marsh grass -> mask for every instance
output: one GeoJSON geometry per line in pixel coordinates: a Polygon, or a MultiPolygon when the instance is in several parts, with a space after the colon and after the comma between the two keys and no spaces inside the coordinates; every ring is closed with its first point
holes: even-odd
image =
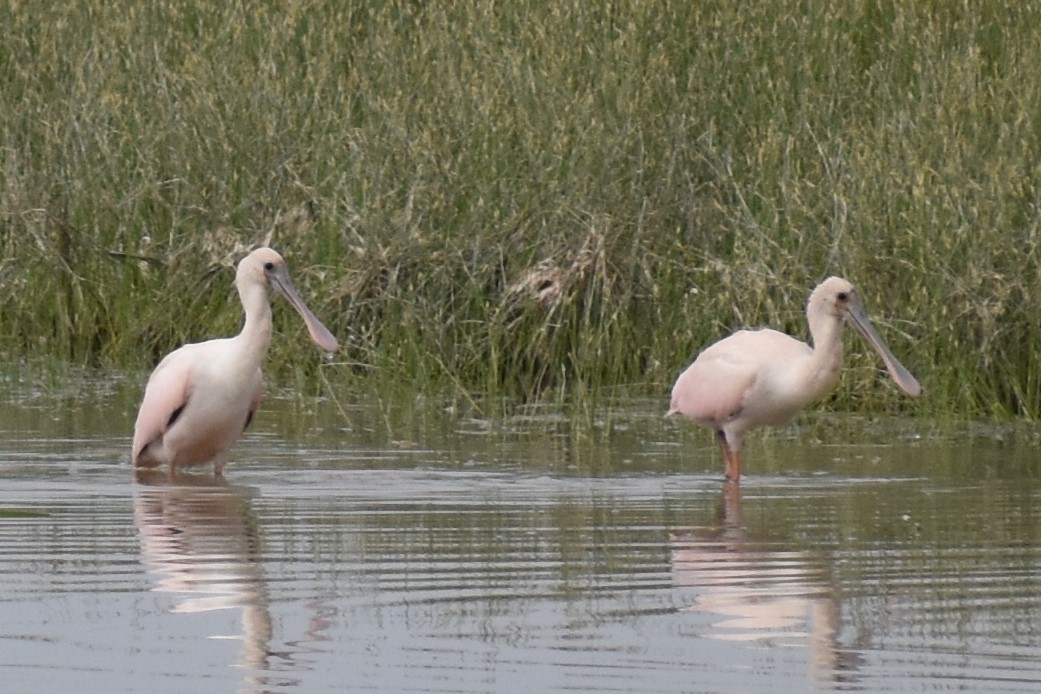
{"type": "Polygon", "coordinates": [[[849,346],[848,371],[830,404],[836,408],[1036,416],[1041,410],[1038,237],[1041,136],[1041,10],[1028,3],[717,3],[656,3],[156,2],[129,7],[83,0],[65,3],[6,3],[0,10],[0,348],[10,359],[38,353],[75,363],[145,370],[178,343],[237,331],[242,315],[230,288],[234,263],[252,244],[270,242],[284,252],[303,294],[346,344],[333,362],[321,362],[288,311],[279,309],[268,373],[335,389],[400,387],[470,399],[602,398],[626,390],[665,397],[672,379],[702,346],[742,326],[771,325],[803,337],[805,297],[820,278],[837,273],[856,282],[883,335],[925,386],[927,398],[912,405],[887,384],[866,348],[849,346]]]}

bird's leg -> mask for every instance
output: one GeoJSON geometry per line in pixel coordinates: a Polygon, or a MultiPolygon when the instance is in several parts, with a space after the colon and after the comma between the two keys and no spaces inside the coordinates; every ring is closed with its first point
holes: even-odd
{"type": "Polygon", "coordinates": [[[739,483],[741,475],[741,469],[740,452],[736,450],[730,449],[728,446],[729,453],[728,470],[726,474],[726,479],[739,483]]]}
{"type": "Polygon", "coordinates": [[[739,451],[732,448],[727,440],[725,432],[721,430],[716,430],[717,437],[724,461],[725,479],[739,482],[740,478],[740,455],[739,451]]]}
{"type": "Polygon", "coordinates": [[[214,477],[218,479],[223,479],[223,468],[229,457],[229,451],[226,451],[218,455],[214,460],[214,477]]]}

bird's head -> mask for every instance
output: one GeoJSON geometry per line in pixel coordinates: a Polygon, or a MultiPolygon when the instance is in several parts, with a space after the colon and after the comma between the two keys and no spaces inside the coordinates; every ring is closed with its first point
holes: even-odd
{"type": "Polygon", "coordinates": [[[921,385],[896,358],[874,328],[852,283],[840,277],[828,277],[811,294],[807,311],[811,325],[821,316],[827,316],[840,321],[845,319],[857,330],[881,357],[894,381],[902,391],[913,397],[917,397],[921,392],[921,385]]]}
{"type": "Polygon", "coordinates": [[[280,254],[270,248],[263,247],[255,250],[245,257],[238,265],[235,282],[240,292],[252,286],[261,286],[267,291],[273,290],[283,296],[300,315],[304,321],[312,340],[325,351],[332,352],[338,348],[337,340],[332,334],[307,307],[291,281],[286,263],[280,254]]]}

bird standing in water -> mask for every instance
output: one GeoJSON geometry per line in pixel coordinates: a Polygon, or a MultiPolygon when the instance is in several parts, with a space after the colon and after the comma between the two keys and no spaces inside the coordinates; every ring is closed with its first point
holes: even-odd
{"type": "Polygon", "coordinates": [[[813,346],[772,329],[742,330],[707,347],[679,377],[673,387],[669,414],[679,414],[715,431],[723,456],[726,479],[739,480],[741,472],[740,452],[744,433],[754,426],[783,424],[802,408],[826,395],[837,383],[843,358],[842,323],[847,319],[878,353],[898,387],[913,398],[922,392],[919,383],[894,356],[872,326],[852,284],[843,278],[829,277],[810,294],[807,314],[813,346]]]}
{"type": "Polygon", "coordinates": [[[245,323],[238,336],[184,345],[164,358],[150,376],[136,420],[132,448],[132,463],[139,468],[167,467],[171,475],[179,468],[213,462],[215,475],[220,475],[231,448],[249,424],[258,406],[262,391],[261,365],[272,334],[271,289],[281,294],[301,316],[313,341],[326,352],[337,350],[337,340],[306,306],[291,282],[284,259],[271,248],[259,248],[248,255],[238,264],[235,282],[245,313],[245,323]]]}

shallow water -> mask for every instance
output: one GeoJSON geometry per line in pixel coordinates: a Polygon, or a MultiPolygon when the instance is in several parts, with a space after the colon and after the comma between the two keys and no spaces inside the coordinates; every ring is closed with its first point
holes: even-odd
{"type": "Polygon", "coordinates": [[[881,691],[1037,691],[1041,684],[1041,496],[1034,434],[980,425],[924,431],[919,422],[873,422],[840,415],[803,417],[797,426],[750,442],[741,489],[724,487],[710,435],[662,418],[654,403],[617,403],[592,434],[583,434],[559,414],[536,412],[492,422],[445,408],[338,407],[269,398],[254,428],[237,447],[223,482],[204,475],[135,481],[126,459],[134,396],[100,387],[88,394],[25,393],[0,405],[0,667],[5,691],[476,692],[674,692],[844,690],[881,691]]]}

